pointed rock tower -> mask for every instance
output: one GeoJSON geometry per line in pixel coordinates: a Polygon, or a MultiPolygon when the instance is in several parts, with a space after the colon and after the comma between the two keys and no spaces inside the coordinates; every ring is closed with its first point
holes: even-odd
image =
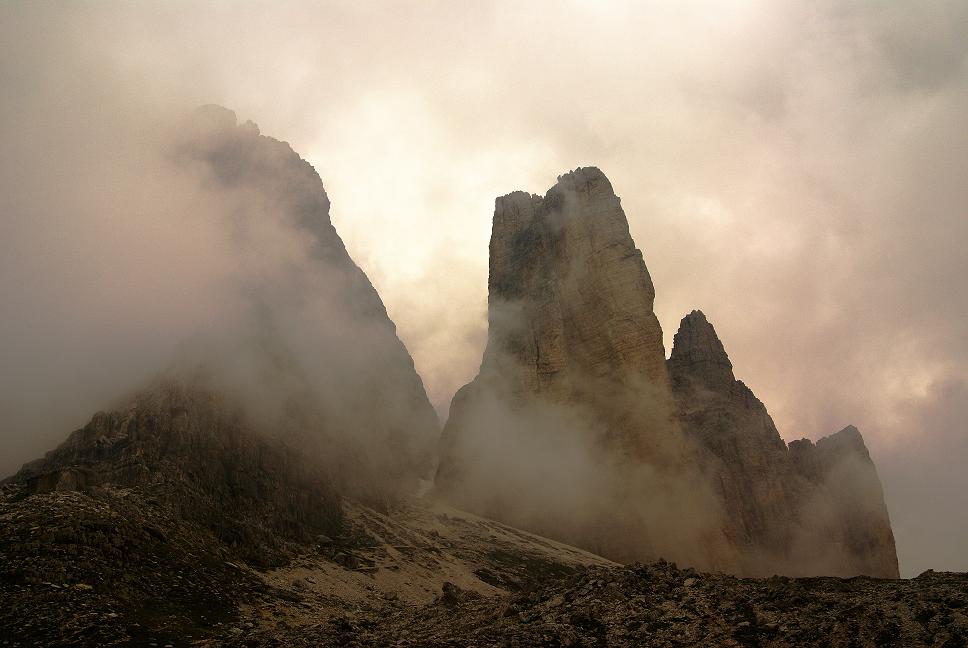
{"type": "Polygon", "coordinates": [[[455,395],[443,434],[437,489],[452,501],[469,509],[597,550],[611,557],[635,559],[669,557],[708,567],[727,567],[718,502],[700,479],[692,453],[677,423],[665,358],[661,328],[653,310],[654,288],[641,253],[633,243],[624,211],[607,178],[598,168],[581,168],[561,176],[544,197],[518,192],[497,199],[490,248],[488,342],[478,377],[455,395]]]}
{"type": "Polygon", "coordinates": [[[707,452],[703,456],[704,470],[718,486],[727,512],[727,533],[740,554],[743,573],[758,575],[781,573],[795,575],[826,574],[848,576],[860,574],[892,578],[899,577],[894,541],[879,479],[859,432],[852,426],[813,445],[807,440],[794,442],[787,448],[766,408],[745,384],[734,377],[731,363],[715,330],[701,311],[694,311],[682,319],[668,364],[681,423],[686,434],[707,452]]]}
{"type": "Polygon", "coordinates": [[[735,379],[731,362],[713,326],[696,310],[682,320],[669,361],[665,360],[661,328],[653,311],[654,287],[640,252],[631,239],[625,213],[607,178],[597,168],[581,168],[561,176],[544,197],[518,192],[497,199],[490,246],[488,342],[478,376],[455,395],[442,437],[436,488],[445,498],[467,509],[579,545],[618,560],[674,559],[690,565],[749,575],[864,574],[897,578],[896,553],[879,481],[859,434],[848,430],[817,443],[797,442],[788,450],[765,407],[745,384],[735,379]]]}

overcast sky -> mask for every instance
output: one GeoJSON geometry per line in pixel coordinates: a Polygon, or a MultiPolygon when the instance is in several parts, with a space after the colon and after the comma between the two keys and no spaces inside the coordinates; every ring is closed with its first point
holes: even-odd
{"type": "MultiPolygon", "coordinates": [[[[0,10],[0,131],[6,146],[0,166],[0,359],[5,390],[0,468],[5,475],[81,426],[121,378],[132,379],[168,353],[167,340],[139,356],[137,372],[126,359],[145,339],[96,334],[99,319],[79,317],[91,330],[80,351],[63,342],[69,316],[52,317],[48,302],[70,302],[75,313],[85,314],[106,277],[65,270],[62,256],[146,236],[112,221],[95,233],[72,224],[69,207],[54,221],[44,218],[42,195],[77,181],[64,168],[93,169],[111,165],[102,143],[135,132],[144,115],[157,119],[209,102],[225,105],[291,145],[317,168],[330,195],[334,225],[381,294],[443,419],[454,391],[476,374],[486,332],[487,248],[494,197],[519,189],[543,194],[561,173],[582,165],[598,165],[612,181],[656,285],[656,309],[669,346],[680,317],[700,307],[721,334],[738,376],[766,403],[785,439],[818,438],[853,423],[861,429],[879,468],[897,537],[902,573],[911,576],[926,568],[968,570],[968,469],[968,132],[968,4],[960,0],[904,2],[753,1],[587,2],[252,3],[4,3],[0,10]],[[87,374],[106,368],[117,379],[84,386],[87,374]]],[[[181,264],[171,281],[191,282],[191,268],[181,264]]],[[[174,235],[192,238],[191,219],[183,219],[174,235]]],[[[87,183],[102,200],[118,188],[87,183]]],[[[121,269],[139,265],[133,257],[118,262],[121,269]]],[[[110,302],[126,322],[123,302],[110,302]]]]}

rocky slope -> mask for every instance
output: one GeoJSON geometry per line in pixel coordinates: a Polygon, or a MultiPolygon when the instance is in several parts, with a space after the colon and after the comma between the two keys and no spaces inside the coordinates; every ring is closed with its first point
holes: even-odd
{"type": "Polygon", "coordinates": [[[622,561],[671,557],[687,564],[745,574],[817,574],[898,576],[894,542],[876,471],[858,433],[846,431],[819,443],[799,442],[788,451],[763,404],[732,374],[732,366],[714,329],[697,310],[682,321],[669,361],[665,361],[661,328],[652,310],[655,291],[640,252],[634,247],[623,210],[606,177],[596,168],[582,168],[562,176],[544,198],[519,192],[497,199],[490,250],[488,342],[478,377],[455,395],[443,434],[437,485],[442,495],[460,506],[587,547],[622,561]],[[538,457],[530,462],[517,461],[519,456],[538,457]]]}
{"type": "Polygon", "coordinates": [[[910,580],[815,578],[743,579],[679,568],[669,563],[621,566],[575,548],[440,505],[417,501],[399,504],[383,512],[349,500],[337,530],[306,543],[288,543],[289,562],[261,571],[246,565],[234,550],[202,525],[184,520],[172,506],[145,495],[140,488],[95,487],[84,491],[59,490],[28,495],[22,482],[0,488],[0,646],[128,645],[158,646],[576,646],[928,646],[952,648],[968,646],[968,575],[927,573],[910,580]]]}
{"type": "Polygon", "coordinates": [[[330,630],[338,634],[329,645],[346,645],[339,629],[361,614],[375,615],[432,604],[445,586],[489,597],[498,597],[569,575],[586,566],[609,566],[609,560],[449,508],[420,502],[402,503],[382,512],[352,500],[344,500],[344,515],[324,533],[307,540],[279,537],[277,549],[288,557],[284,565],[258,570],[246,562],[245,548],[221,536],[204,518],[185,518],[181,503],[145,487],[92,486],[84,490],[57,490],[30,494],[28,485],[19,481],[0,488],[0,646],[121,645],[211,645],[238,639],[248,645],[285,645],[303,635],[321,639],[330,630]]]}
{"type": "Polygon", "coordinates": [[[241,407],[233,404],[224,395],[198,387],[165,382],[134,397],[124,409],[96,414],[90,422],[43,458],[25,465],[9,482],[23,485],[24,496],[57,492],[90,492],[101,487],[132,489],[143,499],[164,506],[185,523],[196,524],[233,549],[239,557],[255,565],[266,566],[286,561],[285,542],[306,542],[320,533],[331,533],[341,522],[339,495],[329,466],[286,441],[283,429],[275,439],[250,425],[241,407]]]}
{"type": "Polygon", "coordinates": [[[479,375],[455,395],[441,441],[441,457],[436,484],[439,492],[459,506],[586,547],[620,560],[682,557],[711,568],[732,566],[730,549],[719,536],[719,503],[702,481],[676,421],[660,327],[653,310],[654,289],[641,254],[632,241],[623,209],[607,178],[597,168],[582,168],[562,176],[543,198],[518,192],[497,199],[490,245],[488,340],[479,375]]]}
{"type": "Polygon", "coordinates": [[[912,580],[890,581],[865,578],[744,579],[679,569],[673,564],[661,562],[650,565],[581,569],[572,575],[548,581],[536,589],[493,598],[452,590],[444,592],[434,604],[373,614],[364,612],[311,632],[293,632],[271,637],[293,646],[331,645],[362,646],[479,647],[532,646],[593,648],[705,646],[779,648],[802,646],[845,648],[928,646],[950,648],[968,646],[968,575],[927,572],[912,580]]]}

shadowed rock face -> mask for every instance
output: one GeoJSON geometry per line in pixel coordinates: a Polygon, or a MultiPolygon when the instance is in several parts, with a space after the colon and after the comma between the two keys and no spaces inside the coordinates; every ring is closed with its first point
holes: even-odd
{"type": "Polygon", "coordinates": [[[163,383],[133,398],[124,409],[96,414],[89,423],[44,457],[28,464],[9,481],[25,483],[27,495],[61,491],[91,491],[105,486],[131,488],[148,500],[165,503],[180,519],[202,526],[252,564],[264,567],[284,562],[286,542],[307,542],[320,533],[333,533],[340,524],[341,512],[335,484],[329,472],[302,449],[253,430],[238,406],[233,406],[225,397],[202,388],[163,383]]]}
{"type": "Polygon", "coordinates": [[[276,562],[285,539],[300,541],[326,531],[339,522],[339,496],[345,494],[380,503],[416,492],[421,479],[430,479],[439,423],[410,357],[373,286],[348,255],[329,218],[330,203],[316,170],[283,142],[261,135],[252,122],[239,126],[232,110],[206,105],[185,121],[169,147],[172,166],[197,182],[229,231],[228,240],[255,238],[255,244],[239,245],[239,268],[246,268],[276,253],[283,260],[264,272],[243,272],[227,298],[243,303],[236,321],[223,322],[224,333],[186,341],[157,381],[111,412],[100,413],[45,458],[27,465],[11,480],[27,482],[29,493],[114,486],[137,488],[172,504],[185,519],[203,524],[257,565],[276,562]]]}
{"type": "Polygon", "coordinates": [[[861,574],[892,578],[900,577],[894,538],[880,480],[860,433],[854,426],[848,426],[839,432],[821,439],[814,445],[807,439],[790,443],[790,455],[797,469],[816,489],[813,498],[821,500],[822,504],[811,502],[805,506],[804,520],[809,520],[811,514],[818,510],[822,516],[820,529],[830,529],[841,556],[839,570],[832,572],[846,575],[861,574]]]}
{"type": "MultiPolygon", "coordinates": [[[[254,281],[242,287],[250,305],[244,349],[227,349],[228,359],[207,357],[203,348],[183,351],[179,371],[195,377],[213,365],[228,364],[244,353],[260,373],[254,392],[268,394],[271,405],[289,420],[300,419],[302,441],[326,446],[324,452],[336,470],[335,480],[351,492],[377,500],[416,491],[419,480],[431,478],[439,424],[411,358],[373,285],[349,256],[329,217],[330,202],[317,172],[285,143],[262,135],[251,121],[239,126],[233,112],[215,105],[198,109],[172,151],[183,166],[195,168],[207,186],[231,205],[240,205],[231,224],[241,236],[258,236],[267,220],[274,231],[288,233],[299,252],[286,251],[300,262],[269,281],[254,281]]],[[[272,255],[274,241],[264,247],[272,255]]]]}
{"type": "Polygon", "coordinates": [[[591,548],[615,559],[644,559],[683,555],[681,547],[688,546],[689,559],[714,568],[729,564],[718,530],[719,506],[701,481],[675,418],[660,326],[653,312],[654,288],[640,252],[633,243],[622,207],[607,178],[597,168],[580,168],[565,175],[542,197],[516,192],[497,199],[490,245],[489,302],[489,338],[478,377],[456,394],[444,432],[436,487],[448,498],[466,508],[591,548]]]}
{"type": "Polygon", "coordinates": [[[880,483],[860,433],[852,426],[813,445],[809,440],[794,441],[788,450],[766,409],[745,384],[734,378],[730,361],[714,329],[701,311],[694,311],[682,319],[668,364],[683,430],[706,451],[704,469],[718,486],[727,510],[727,532],[741,553],[744,573],[768,575],[776,572],[795,575],[821,574],[849,576],[861,574],[897,579],[899,574],[894,541],[880,483]]]}

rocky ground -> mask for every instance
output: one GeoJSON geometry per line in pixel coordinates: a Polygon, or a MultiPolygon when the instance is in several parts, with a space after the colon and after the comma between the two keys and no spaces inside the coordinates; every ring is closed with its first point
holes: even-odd
{"type": "Polygon", "coordinates": [[[226,548],[207,531],[179,522],[163,505],[148,501],[132,490],[98,489],[89,493],[65,491],[25,496],[23,485],[6,485],[0,495],[0,645],[105,645],[121,642],[136,644],[183,645],[197,638],[211,635],[213,629],[236,617],[238,604],[256,595],[262,583],[233,565],[226,548]]]}
{"type": "Polygon", "coordinates": [[[343,617],[308,633],[258,636],[255,645],[400,646],[452,647],[599,646],[619,647],[630,646],[914,646],[963,647],[968,639],[968,575],[927,573],[913,580],[893,581],[864,578],[744,579],[679,570],[670,562],[628,567],[588,568],[570,576],[552,580],[539,588],[498,597],[486,597],[446,586],[435,603],[415,608],[402,606],[391,614],[362,611],[356,615],[343,617]]]}
{"type": "Polygon", "coordinates": [[[968,645],[968,574],[927,573],[910,580],[811,578],[740,579],[718,574],[703,574],[664,563],[623,567],[589,553],[443,506],[419,502],[380,511],[347,501],[345,524],[335,537],[320,536],[312,546],[290,545],[287,565],[263,572],[249,567],[207,529],[184,521],[163,504],[134,489],[103,488],[27,495],[22,485],[8,484],[0,490],[0,646],[117,645],[158,646],[696,646],[932,646],[952,648],[968,645]]]}
{"type": "Polygon", "coordinates": [[[117,645],[178,646],[227,642],[271,642],[273,637],[298,637],[323,631],[332,621],[364,614],[381,615],[400,608],[433,604],[446,581],[484,597],[499,596],[573,573],[586,566],[613,564],[598,556],[442,506],[414,503],[380,512],[347,499],[342,527],[333,537],[319,535],[311,545],[285,544],[274,549],[289,558],[283,567],[260,571],[242,560],[252,549],[226,543],[205,526],[185,519],[168,503],[156,499],[143,489],[106,487],[30,494],[23,483],[0,486],[0,646],[117,645]]]}

